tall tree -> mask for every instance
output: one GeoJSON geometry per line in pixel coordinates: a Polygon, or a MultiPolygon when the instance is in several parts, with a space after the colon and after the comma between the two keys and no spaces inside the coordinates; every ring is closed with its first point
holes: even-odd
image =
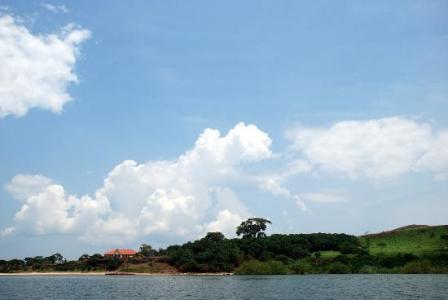
{"type": "Polygon", "coordinates": [[[237,228],[236,233],[239,237],[241,234],[243,239],[252,238],[257,238],[264,237],[267,235],[263,232],[267,229],[267,223],[272,224],[271,221],[263,218],[250,218],[240,224],[237,228]]]}
{"type": "Polygon", "coordinates": [[[146,244],[142,244],[140,247],[140,252],[143,256],[147,257],[151,257],[155,255],[156,254],[156,250],[153,249],[150,245],[146,244]]]}

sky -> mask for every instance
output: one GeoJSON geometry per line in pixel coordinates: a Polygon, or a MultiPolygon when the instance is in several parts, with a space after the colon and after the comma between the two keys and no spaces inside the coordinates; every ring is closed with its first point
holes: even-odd
{"type": "Polygon", "coordinates": [[[46,255],[58,252],[69,258],[119,247],[136,248],[143,242],[158,248],[202,237],[209,231],[221,231],[228,237],[235,237],[235,226],[248,217],[264,217],[273,221],[267,233],[343,232],[357,235],[386,230],[409,224],[448,224],[448,20],[448,3],[444,1],[197,1],[0,1],[0,258],[46,255]]]}

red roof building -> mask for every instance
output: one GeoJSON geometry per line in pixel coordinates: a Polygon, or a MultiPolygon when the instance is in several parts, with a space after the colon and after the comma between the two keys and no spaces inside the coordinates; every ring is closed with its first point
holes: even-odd
{"type": "Polygon", "coordinates": [[[114,257],[124,258],[133,257],[137,252],[131,249],[114,249],[105,253],[104,256],[109,257],[116,256],[114,257]]]}

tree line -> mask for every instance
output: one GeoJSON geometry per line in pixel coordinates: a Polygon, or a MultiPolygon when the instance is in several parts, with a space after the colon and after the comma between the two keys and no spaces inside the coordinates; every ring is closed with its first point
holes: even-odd
{"type": "MultiPolygon", "coordinates": [[[[142,244],[138,253],[135,257],[129,259],[129,263],[140,264],[152,264],[156,261],[170,264],[181,272],[202,272],[206,273],[221,272],[234,272],[238,274],[303,274],[328,273],[448,273],[448,254],[441,253],[436,255],[419,257],[409,253],[401,253],[393,255],[371,255],[368,250],[368,245],[361,245],[360,241],[356,236],[344,234],[314,233],[308,234],[275,234],[268,236],[264,233],[271,221],[261,218],[250,218],[240,224],[236,229],[236,233],[240,238],[227,239],[221,232],[208,232],[205,237],[179,245],[173,245],[163,249],[155,250],[148,244],[142,244]],[[334,255],[328,256],[328,252],[334,255]]],[[[61,254],[57,253],[47,257],[39,256],[22,260],[16,259],[8,261],[0,260],[0,272],[41,271],[109,271],[116,270],[123,265],[124,261],[116,257],[105,257],[100,254],[89,255],[85,254],[73,261],[67,261],[61,254]]]]}

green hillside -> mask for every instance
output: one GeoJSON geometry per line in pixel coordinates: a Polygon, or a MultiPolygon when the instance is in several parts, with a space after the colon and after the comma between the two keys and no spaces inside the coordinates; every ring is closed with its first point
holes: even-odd
{"type": "Polygon", "coordinates": [[[361,236],[360,239],[362,244],[368,247],[370,254],[386,254],[409,253],[417,255],[431,254],[441,252],[448,252],[448,225],[437,226],[417,225],[411,225],[409,226],[401,227],[394,230],[380,233],[361,236]]]}

